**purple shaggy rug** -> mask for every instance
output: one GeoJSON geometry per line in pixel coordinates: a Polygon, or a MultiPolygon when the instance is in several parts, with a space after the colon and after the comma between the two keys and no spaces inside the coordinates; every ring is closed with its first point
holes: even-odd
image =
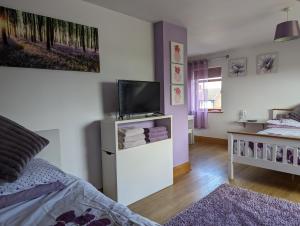
{"type": "Polygon", "coordinates": [[[275,198],[265,195],[225,184],[223,184],[207,196],[191,206],[171,219],[165,226],[183,226],[190,225],[188,226],[207,225],[226,225],[230,226],[237,225],[290,225],[288,226],[300,225],[300,205],[298,204],[275,198]]]}

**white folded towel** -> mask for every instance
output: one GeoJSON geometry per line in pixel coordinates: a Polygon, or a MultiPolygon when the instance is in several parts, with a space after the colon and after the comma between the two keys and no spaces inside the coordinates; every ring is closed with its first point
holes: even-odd
{"type": "Polygon", "coordinates": [[[122,133],[120,134],[124,136],[124,137],[137,135],[142,134],[144,133],[144,129],[142,128],[126,127],[122,128],[120,128],[118,129],[119,133],[122,133]]]}
{"type": "Polygon", "coordinates": [[[119,148],[121,149],[125,149],[138,146],[146,144],[146,141],[144,140],[138,140],[140,141],[128,142],[119,142],[119,148]]]}
{"type": "Polygon", "coordinates": [[[124,136],[121,134],[119,134],[118,138],[119,142],[132,142],[141,140],[145,140],[146,136],[145,138],[145,134],[140,134],[132,136],[124,136]]]}

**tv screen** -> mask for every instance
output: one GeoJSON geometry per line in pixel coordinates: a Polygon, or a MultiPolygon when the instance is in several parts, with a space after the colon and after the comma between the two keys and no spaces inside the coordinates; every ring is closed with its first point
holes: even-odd
{"type": "Polygon", "coordinates": [[[133,81],[127,80],[118,80],[118,88],[119,110],[119,115],[122,116],[132,114],[155,113],[160,112],[160,82],[133,81]]]}

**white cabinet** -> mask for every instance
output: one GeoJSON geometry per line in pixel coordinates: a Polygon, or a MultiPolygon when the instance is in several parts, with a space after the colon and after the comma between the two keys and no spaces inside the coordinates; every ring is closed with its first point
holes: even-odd
{"type": "Polygon", "coordinates": [[[118,202],[128,205],[165,188],[173,184],[173,152],[172,129],[172,116],[161,116],[157,117],[141,118],[137,119],[116,121],[112,120],[102,120],[101,125],[102,161],[103,179],[103,190],[104,194],[118,202]],[[168,139],[147,144],[127,149],[118,149],[118,128],[123,126],[145,127],[158,126],[166,126],[168,130],[168,139]]]}

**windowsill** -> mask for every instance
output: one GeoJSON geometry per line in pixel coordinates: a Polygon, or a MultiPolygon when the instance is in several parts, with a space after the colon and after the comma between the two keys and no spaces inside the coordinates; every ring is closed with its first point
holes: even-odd
{"type": "Polygon", "coordinates": [[[225,113],[221,110],[208,110],[208,113],[225,113]]]}

